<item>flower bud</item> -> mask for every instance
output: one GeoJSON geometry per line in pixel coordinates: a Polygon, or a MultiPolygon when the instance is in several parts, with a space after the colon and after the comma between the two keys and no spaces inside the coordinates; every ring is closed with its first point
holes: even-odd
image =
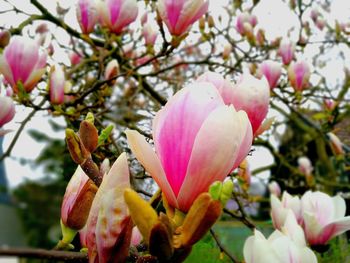
{"type": "Polygon", "coordinates": [[[273,61],[267,60],[260,64],[259,69],[259,75],[261,75],[265,76],[269,84],[270,88],[271,89],[272,89],[277,86],[278,81],[281,75],[281,65],[278,63],[273,61]]]}
{"type": "Polygon", "coordinates": [[[80,124],[79,135],[80,139],[83,144],[85,149],[89,152],[91,153],[97,148],[98,142],[98,132],[94,124],[86,120],[83,120],[80,124]]]}
{"type": "Polygon", "coordinates": [[[10,40],[11,36],[10,32],[6,30],[4,30],[0,32],[0,48],[5,48],[8,44],[10,40]]]}
{"type": "Polygon", "coordinates": [[[310,70],[309,66],[308,65],[305,61],[300,61],[293,63],[289,66],[288,71],[288,75],[291,85],[295,90],[296,91],[301,91],[309,86],[310,70]]]}
{"type": "Polygon", "coordinates": [[[119,72],[119,64],[117,60],[116,59],[112,59],[114,60],[109,61],[106,67],[104,76],[106,80],[108,80],[117,76],[119,72]]]}
{"type": "Polygon", "coordinates": [[[98,188],[89,178],[83,171],[79,165],[67,186],[65,194],[63,200],[61,210],[61,218],[64,225],[72,229],[79,230],[84,227],[88,217],[92,202],[94,198],[98,188]]]}
{"type": "Polygon", "coordinates": [[[270,192],[270,194],[272,194],[276,196],[277,197],[279,197],[281,194],[281,189],[279,185],[276,181],[271,181],[268,186],[268,188],[270,192]]]}
{"type": "Polygon", "coordinates": [[[94,0],[79,0],[77,4],[77,13],[76,13],[79,24],[81,29],[84,34],[88,34],[92,32],[93,32],[95,24],[97,23],[98,17],[96,5],[94,0]]]}
{"type": "Polygon", "coordinates": [[[0,96],[0,106],[1,104],[0,111],[0,128],[5,124],[11,121],[13,118],[15,114],[15,106],[12,99],[10,97],[6,97],[0,96]]]}
{"type": "Polygon", "coordinates": [[[291,41],[287,39],[283,39],[280,43],[278,51],[278,53],[281,57],[284,65],[289,65],[292,60],[293,60],[294,56],[294,49],[295,49],[294,45],[291,41]]]}
{"type": "Polygon", "coordinates": [[[64,102],[64,94],[65,78],[64,73],[61,67],[57,65],[56,66],[52,66],[50,71],[49,78],[49,84],[50,102],[53,104],[63,104],[64,102]]]}
{"type": "Polygon", "coordinates": [[[75,163],[80,164],[84,163],[84,162],[90,155],[90,154],[85,148],[78,135],[71,129],[66,129],[66,141],[71,157],[75,163]]]}

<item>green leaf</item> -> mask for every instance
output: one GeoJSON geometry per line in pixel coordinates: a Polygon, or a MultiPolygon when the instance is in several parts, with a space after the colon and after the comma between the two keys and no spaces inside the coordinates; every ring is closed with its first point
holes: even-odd
{"type": "Polygon", "coordinates": [[[114,125],[110,125],[105,128],[105,129],[101,131],[101,133],[98,138],[98,146],[102,145],[104,142],[105,141],[107,140],[111,133],[114,128],[114,125]]]}

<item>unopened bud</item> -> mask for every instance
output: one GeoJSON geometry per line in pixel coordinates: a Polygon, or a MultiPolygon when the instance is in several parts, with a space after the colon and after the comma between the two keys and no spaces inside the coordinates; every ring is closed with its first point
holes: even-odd
{"type": "Polygon", "coordinates": [[[79,131],[79,135],[82,142],[86,150],[90,152],[91,153],[97,148],[98,142],[98,132],[96,128],[92,122],[85,120],[81,122],[79,131]]]}
{"type": "Polygon", "coordinates": [[[66,141],[68,148],[69,151],[72,158],[75,163],[80,164],[84,162],[90,155],[90,154],[85,148],[78,135],[71,129],[66,129],[66,141]]]}
{"type": "Polygon", "coordinates": [[[213,17],[210,15],[209,15],[207,20],[209,28],[211,28],[215,26],[215,23],[213,17]]]}
{"type": "Polygon", "coordinates": [[[0,33],[0,48],[3,48],[7,46],[10,40],[11,36],[10,32],[6,30],[2,31],[0,33]]]}

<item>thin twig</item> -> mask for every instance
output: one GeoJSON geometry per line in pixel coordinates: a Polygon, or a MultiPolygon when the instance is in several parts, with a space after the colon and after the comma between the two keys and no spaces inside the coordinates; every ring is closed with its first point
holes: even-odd
{"type": "Polygon", "coordinates": [[[232,262],[239,263],[239,262],[225,247],[221,242],[218,237],[217,235],[211,227],[210,232],[211,234],[214,239],[220,250],[220,252],[221,252],[227,255],[232,261],[232,262]]]}
{"type": "Polygon", "coordinates": [[[11,152],[13,149],[19,137],[25,126],[40,108],[42,106],[45,104],[46,100],[44,99],[39,103],[38,107],[35,107],[32,111],[22,122],[14,137],[6,151],[0,157],[0,162],[4,160],[6,157],[10,156],[11,152]]]}
{"type": "Polygon", "coordinates": [[[86,253],[76,252],[63,251],[49,250],[42,249],[26,248],[9,248],[1,247],[0,250],[0,258],[3,256],[15,256],[23,258],[31,258],[57,260],[68,262],[88,262],[88,258],[86,253]]]}

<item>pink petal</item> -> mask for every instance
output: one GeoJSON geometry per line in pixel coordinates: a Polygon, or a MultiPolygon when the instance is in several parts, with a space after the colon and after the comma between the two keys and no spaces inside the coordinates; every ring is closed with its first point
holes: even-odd
{"type": "Polygon", "coordinates": [[[36,64],[39,59],[39,55],[38,52],[39,48],[37,44],[33,40],[24,38],[25,37],[14,36],[16,37],[12,37],[10,44],[5,48],[4,52],[4,56],[10,68],[15,82],[22,81],[22,83],[26,82],[28,78],[31,73],[35,68],[36,64]]]}
{"type": "Polygon", "coordinates": [[[232,106],[221,106],[213,111],[204,122],[195,139],[191,156],[188,166],[187,173],[178,196],[179,208],[183,211],[187,212],[193,202],[200,193],[208,191],[209,186],[215,181],[223,181],[230,171],[239,153],[240,144],[243,136],[241,128],[241,116],[246,114],[242,112],[237,113],[232,106]]]}
{"type": "Polygon", "coordinates": [[[320,244],[325,244],[331,239],[334,237],[339,235],[349,230],[350,230],[350,216],[348,216],[343,218],[342,218],[324,227],[318,238],[319,245],[320,244]]]}
{"type": "Polygon", "coordinates": [[[145,140],[145,138],[136,131],[130,130],[126,130],[125,133],[126,133],[129,145],[133,153],[140,162],[150,174],[159,186],[165,195],[169,204],[174,207],[178,207],[177,203],[176,198],[170,185],[166,178],[165,174],[158,157],[150,146],[145,140]]]}
{"type": "Polygon", "coordinates": [[[86,224],[87,228],[86,240],[88,249],[89,257],[90,262],[94,262],[97,256],[96,233],[96,225],[98,221],[99,210],[103,202],[104,195],[112,189],[118,187],[125,188],[130,186],[129,179],[129,171],[127,159],[125,153],[122,153],[115,162],[109,172],[109,173],[104,175],[102,182],[96,194],[91,207],[89,216],[86,224]]]}
{"type": "Polygon", "coordinates": [[[9,65],[4,57],[5,56],[0,56],[0,73],[3,74],[3,75],[8,83],[13,87],[15,86],[15,83],[13,77],[12,72],[9,65]]]}
{"type": "Polygon", "coordinates": [[[156,117],[157,126],[154,125],[154,138],[156,151],[162,164],[165,173],[168,181],[176,197],[179,192],[187,171],[188,163],[191,155],[194,142],[198,132],[207,117],[214,109],[223,104],[223,102],[217,90],[210,83],[202,82],[204,83],[197,82],[181,90],[172,97],[162,111],[157,114],[161,115],[156,117]]]}
{"type": "Polygon", "coordinates": [[[185,1],[184,6],[183,6],[179,17],[176,24],[174,31],[174,32],[171,33],[175,35],[180,35],[184,33],[189,27],[206,13],[208,9],[209,3],[209,1],[199,0],[191,0],[189,1],[185,1]]]}
{"type": "Polygon", "coordinates": [[[124,200],[124,195],[125,187],[121,186],[118,186],[104,193],[101,201],[101,205],[99,209],[98,218],[96,225],[96,242],[99,260],[99,262],[110,262],[111,257],[115,256],[113,252],[115,245],[121,242],[130,242],[130,238],[123,238],[123,240],[120,240],[121,236],[120,236],[125,227],[127,227],[127,220],[129,219],[127,206],[124,200]]]}

